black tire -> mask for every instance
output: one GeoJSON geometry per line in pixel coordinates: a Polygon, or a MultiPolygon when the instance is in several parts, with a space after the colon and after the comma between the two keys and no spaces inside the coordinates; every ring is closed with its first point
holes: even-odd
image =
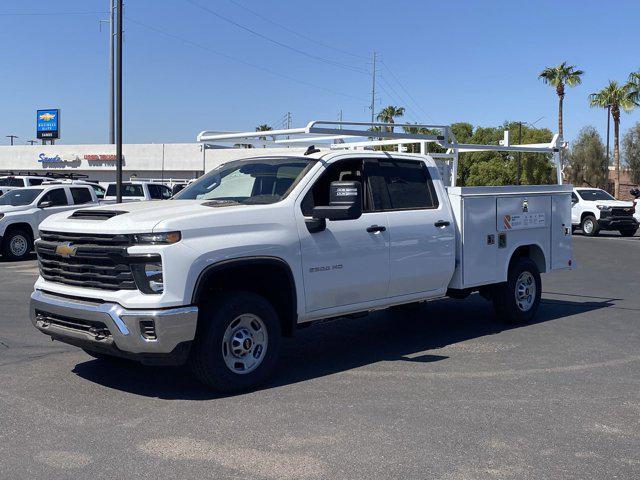
{"type": "MultiPolygon", "coordinates": [[[[513,324],[519,324],[531,321],[535,316],[539,307],[542,288],[540,274],[535,262],[528,258],[521,257],[513,260],[509,270],[507,282],[496,285],[494,289],[493,302],[494,310],[498,319],[513,324]],[[526,310],[521,307],[522,303],[519,302],[516,297],[516,290],[518,287],[519,279],[526,278],[526,273],[529,274],[532,280],[532,285],[535,284],[535,292],[531,295],[529,295],[531,304],[526,310]]],[[[531,293],[528,289],[525,293],[531,293]]]]}
{"type": "MultiPolygon", "coordinates": [[[[264,298],[254,293],[238,291],[223,294],[200,308],[196,338],[190,353],[189,364],[193,373],[202,383],[215,390],[223,392],[236,392],[254,388],[264,383],[270,376],[275,368],[278,359],[281,339],[281,326],[276,312],[271,304],[264,298]],[[225,333],[241,315],[251,315],[261,320],[267,334],[267,340],[264,355],[254,370],[244,373],[237,373],[228,366],[223,353],[225,333]]],[[[227,343],[227,360],[232,359],[230,351],[227,343]]],[[[255,343],[252,351],[246,355],[256,354],[255,343]]]]}
{"type": "Polygon", "coordinates": [[[621,236],[626,237],[632,237],[636,234],[637,230],[637,228],[632,228],[634,229],[627,229],[621,230],[619,231],[621,236]]]}
{"type": "Polygon", "coordinates": [[[600,229],[599,228],[598,223],[596,219],[593,215],[586,215],[583,219],[581,223],[581,229],[584,235],[592,237],[598,235],[600,229]],[[586,223],[586,228],[585,226],[586,223]]]}
{"type": "Polygon", "coordinates": [[[20,228],[13,228],[7,233],[3,239],[2,246],[2,251],[3,257],[7,260],[13,260],[13,261],[25,259],[33,249],[33,241],[29,232],[20,228]],[[20,252],[16,251],[16,245],[24,245],[25,249],[20,249],[20,252]]]}

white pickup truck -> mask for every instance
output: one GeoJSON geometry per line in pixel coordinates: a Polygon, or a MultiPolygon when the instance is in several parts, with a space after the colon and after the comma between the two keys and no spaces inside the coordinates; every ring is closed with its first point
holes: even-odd
{"type": "Polygon", "coordinates": [[[231,391],[246,389],[265,381],[276,365],[281,336],[292,336],[299,326],[320,319],[349,315],[448,296],[462,298],[477,290],[494,305],[498,317],[510,322],[525,322],[533,318],[539,306],[542,287],[540,273],[572,267],[571,186],[475,187],[445,187],[432,156],[359,150],[341,151],[311,149],[279,149],[277,155],[260,156],[248,149],[244,158],[225,163],[197,180],[168,202],[135,202],[80,210],[73,215],[61,214],[47,219],[40,227],[40,239],[36,244],[41,273],[31,299],[31,321],[37,329],[57,340],[81,347],[95,357],[119,356],[147,363],[179,364],[188,361],[199,380],[216,390],[231,391]]]}
{"type": "Polygon", "coordinates": [[[634,202],[622,201],[617,200],[607,192],[601,189],[588,187],[574,188],[572,194],[572,207],[571,212],[573,230],[580,228],[585,236],[596,236],[601,230],[618,231],[622,236],[629,237],[634,236],[639,227],[638,220],[634,219],[635,207],[634,202]]]}
{"type": "Polygon", "coordinates": [[[81,206],[98,205],[98,200],[93,188],[89,185],[68,185],[43,183],[36,187],[18,188],[11,190],[0,197],[0,245],[4,259],[11,260],[22,260],[32,251],[33,241],[38,238],[38,227],[44,219],[54,214],[76,209],[81,206]]]}

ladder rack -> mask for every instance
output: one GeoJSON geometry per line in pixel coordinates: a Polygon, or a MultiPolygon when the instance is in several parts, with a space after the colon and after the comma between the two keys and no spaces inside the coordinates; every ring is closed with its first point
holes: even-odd
{"type": "Polygon", "coordinates": [[[567,145],[557,133],[549,143],[511,145],[509,141],[509,132],[505,131],[504,138],[499,145],[463,144],[457,142],[450,125],[410,124],[334,121],[314,120],[303,127],[265,131],[229,132],[203,131],[198,134],[197,141],[208,143],[230,143],[234,144],[269,147],[304,146],[316,145],[333,150],[362,150],[380,146],[397,146],[399,152],[405,144],[420,144],[420,154],[429,154],[432,158],[447,159],[452,162],[451,186],[455,186],[457,177],[459,153],[488,151],[542,153],[552,155],[556,167],[557,183],[562,185],[562,173],[560,159],[560,152],[567,145]],[[446,153],[427,153],[427,143],[435,143],[446,149],[446,153]],[[434,133],[410,133],[408,130],[426,130],[434,133]],[[402,128],[403,132],[395,132],[393,128],[402,128]]]}

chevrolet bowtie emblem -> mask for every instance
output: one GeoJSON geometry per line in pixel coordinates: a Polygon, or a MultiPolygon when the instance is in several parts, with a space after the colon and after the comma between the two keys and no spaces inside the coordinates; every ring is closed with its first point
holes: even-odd
{"type": "Polygon", "coordinates": [[[58,255],[64,258],[68,258],[71,256],[75,256],[77,249],[77,247],[72,245],[69,241],[65,243],[61,244],[56,247],[55,252],[58,255]]]}

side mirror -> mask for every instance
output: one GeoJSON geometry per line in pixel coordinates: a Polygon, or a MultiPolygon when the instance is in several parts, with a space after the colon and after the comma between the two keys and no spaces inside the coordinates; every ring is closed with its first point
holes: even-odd
{"type": "Polygon", "coordinates": [[[362,215],[362,187],[360,181],[335,181],[330,184],[329,206],[315,206],[312,212],[313,217],[317,219],[327,219],[335,221],[357,219],[362,215]]]}
{"type": "Polygon", "coordinates": [[[39,208],[47,208],[53,206],[53,202],[51,201],[41,201],[38,205],[39,208]]]}

